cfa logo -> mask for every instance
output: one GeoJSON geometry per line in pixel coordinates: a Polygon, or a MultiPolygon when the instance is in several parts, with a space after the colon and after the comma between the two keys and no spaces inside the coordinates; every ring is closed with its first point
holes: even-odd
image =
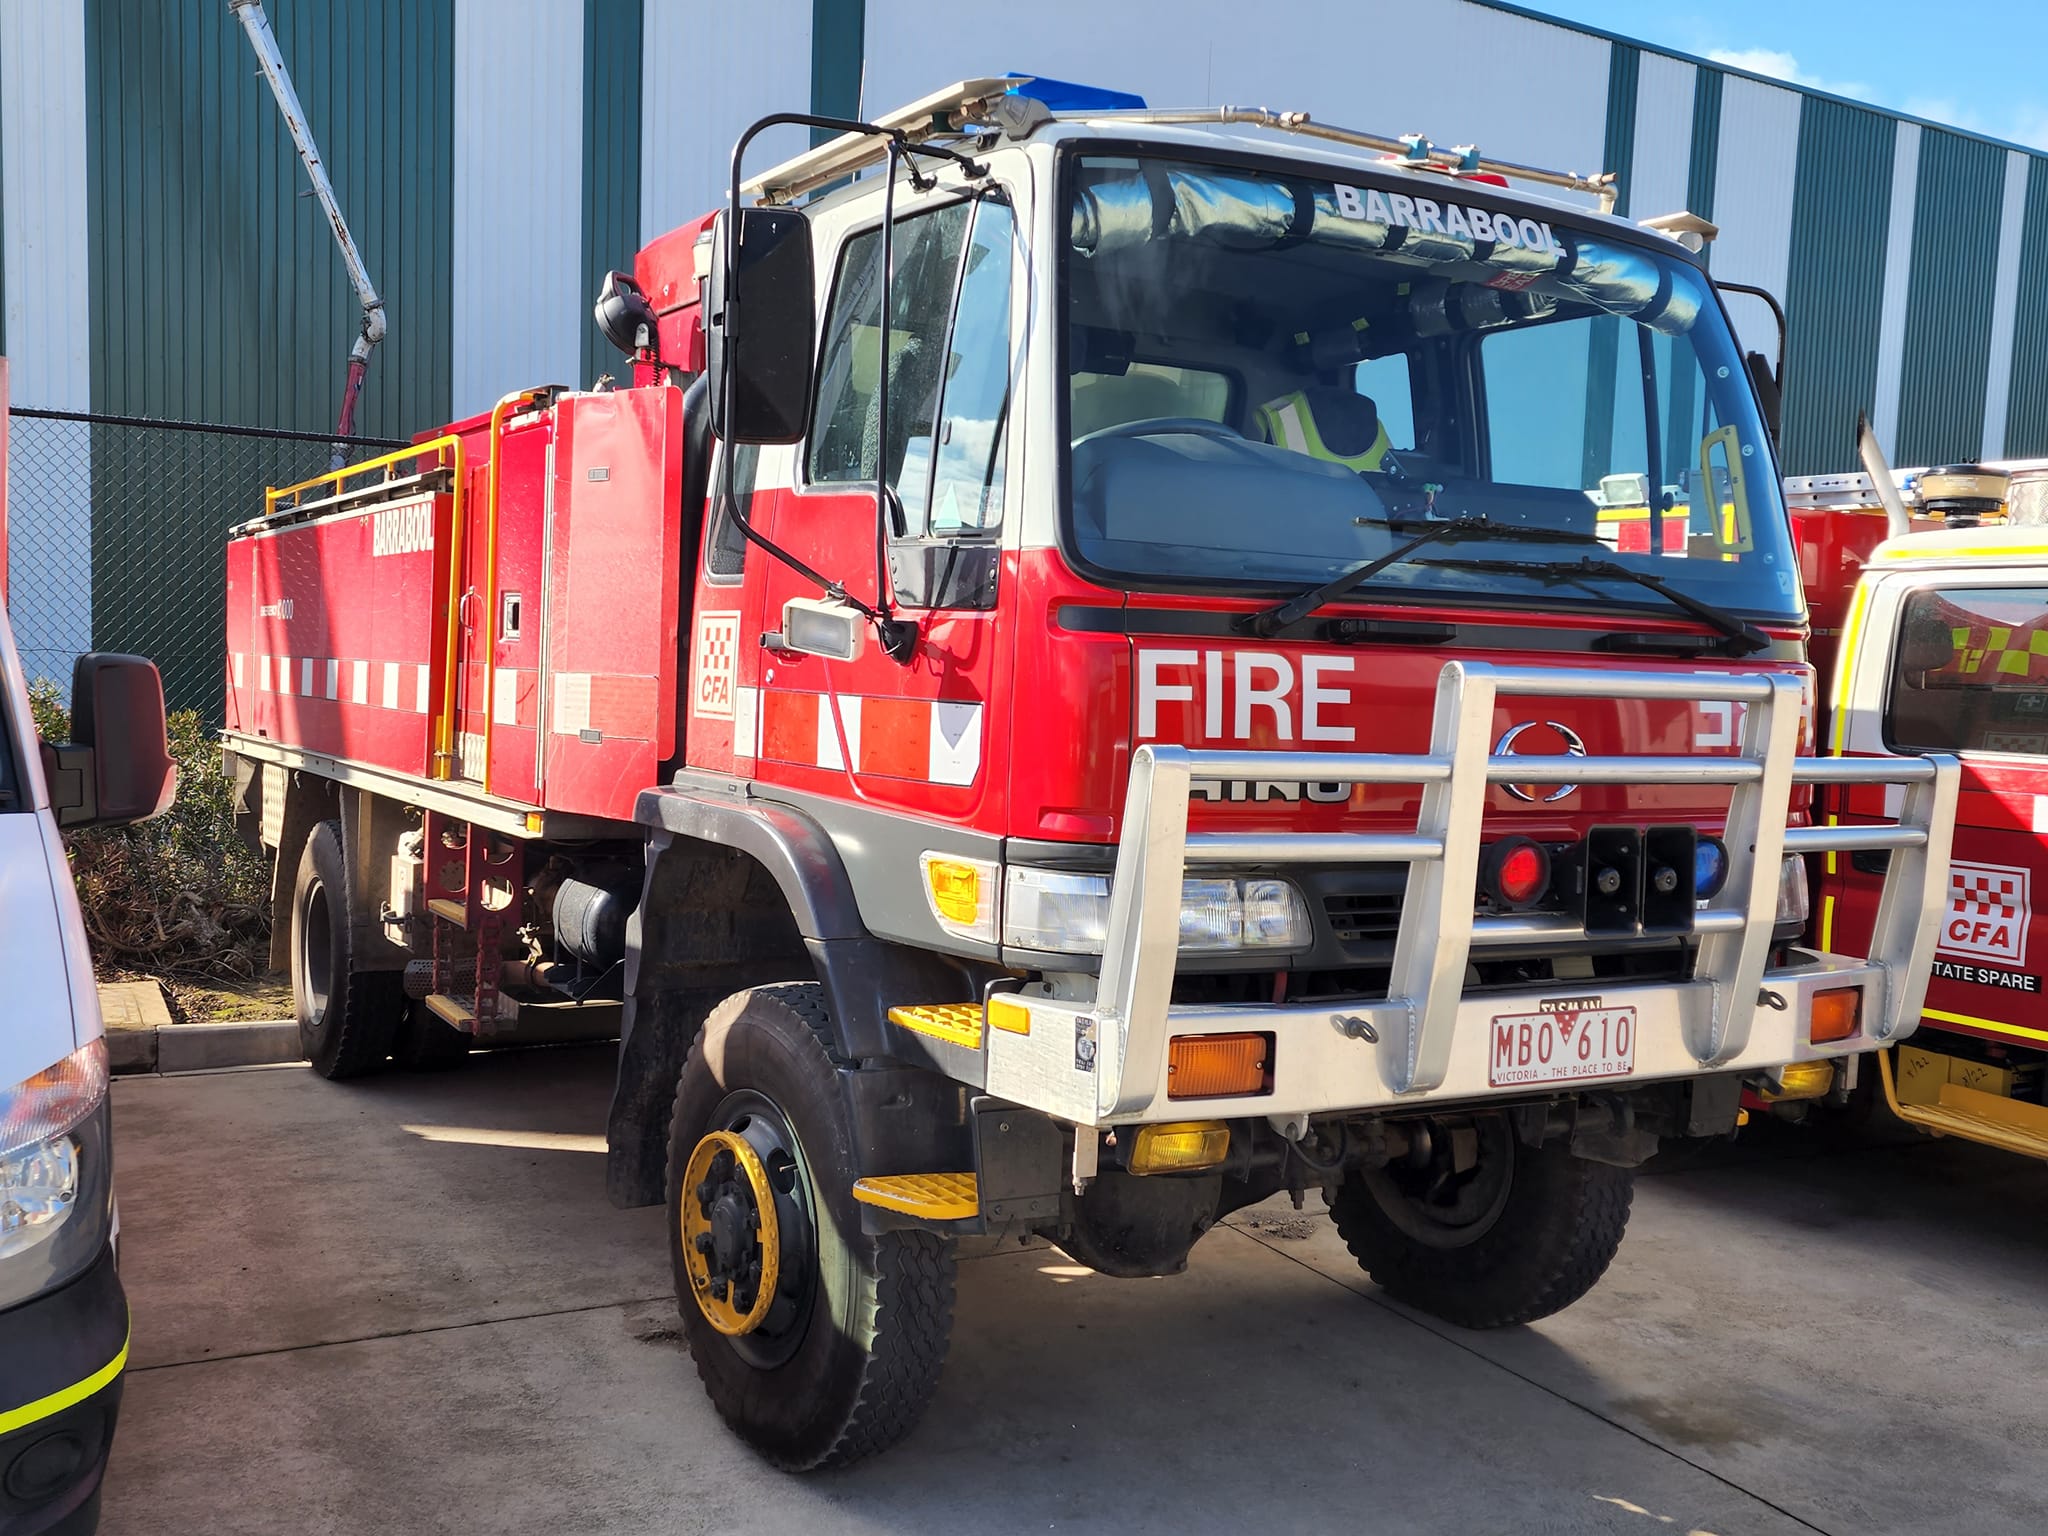
{"type": "Polygon", "coordinates": [[[693,713],[699,716],[732,719],[734,712],[734,693],[739,627],[738,612],[704,612],[699,617],[694,658],[695,680],[692,692],[693,713]]]}
{"type": "Polygon", "coordinates": [[[1940,952],[1995,959],[2017,966],[2026,962],[2027,929],[2031,920],[2029,869],[1958,861],[1951,864],[1949,909],[1943,920],[1940,952]]]}

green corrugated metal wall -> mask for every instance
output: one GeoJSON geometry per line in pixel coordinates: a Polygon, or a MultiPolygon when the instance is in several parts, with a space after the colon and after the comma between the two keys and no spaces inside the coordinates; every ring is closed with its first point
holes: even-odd
{"type": "Polygon", "coordinates": [[[1981,452],[1997,255],[1998,211],[2002,196],[2006,152],[1997,146],[1929,128],[1922,133],[1905,331],[1900,414],[1893,457],[1904,464],[1931,464],[1976,458],[1981,452]]]}
{"type": "MultiPolygon", "coordinates": [[[[848,118],[856,117],[861,109],[861,90],[865,41],[865,0],[812,0],[811,113],[848,118]]],[[[814,141],[829,136],[820,130],[813,132],[814,141]]]]}
{"type": "Polygon", "coordinates": [[[1856,413],[1871,411],[1875,398],[1881,310],[1896,124],[1887,116],[1812,97],[1802,104],[1787,291],[1787,392],[1781,463],[1788,475],[1838,470],[1853,460],[1856,413]]]}
{"type": "Polygon", "coordinates": [[[1696,71],[1688,182],[1688,209],[1703,218],[1712,220],[1717,172],[1724,75],[1722,71],[1701,65],[1696,71]]]}
{"type": "MultiPolygon", "coordinates": [[[[85,26],[92,406],[99,412],[311,430],[331,430],[360,311],[319,207],[242,30],[223,3],[87,0],[85,26]]],[[[452,171],[453,0],[272,0],[268,7],[280,48],[372,277],[385,299],[391,332],[372,362],[356,424],[362,434],[401,436],[449,414],[451,249],[446,206],[452,171]]],[[[220,552],[227,527],[260,508],[263,483],[313,473],[303,445],[224,455],[220,440],[181,436],[140,443],[131,429],[101,428],[92,433],[93,641],[99,648],[148,648],[163,670],[168,697],[217,715],[224,572],[220,552]],[[179,615],[162,611],[165,592],[181,594],[179,615]]]]}
{"type": "MultiPolygon", "coordinates": [[[[86,30],[93,406],[99,410],[313,430],[330,429],[336,417],[346,353],[360,316],[334,243],[276,108],[242,31],[224,4],[88,0],[86,30]]],[[[279,44],[354,235],[386,304],[390,333],[371,366],[357,423],[364,433],[400,435],[448,414],[450,261],[446,201],[452,170],[453,0],[274,0],[268,7],[279,44]]]]}
{"type": "MultiPolygon", "coordinates": [[[[1608,317],[1595,320],[1589,329],[1587,374],[1589,391],[1582,450],[1582,484],[1594,484],[1611,469],[1620,320],[1608,317]]],[[[1602,166],[1617,175],[1615,213],[1624,217],[1628,214],[1633,166],[1634,131],[1640,73],[1640,50],[1618,42],[1611,44],[1602,166]]]]}
{"type": "MultiPolygon", "coordinates": [[[[643,0],[585,0],[583,108],[583,291],[592,304],[607,272],[617,269],[630,272],[640,243],[640,224],[643,0]]],[[[623,358],[586,317],[583,335],[581,378],[586,385],[603,372],[622,373],[623,358]]]]}
{"type": "Polygon", "coordinates": [[[2008,407],[2005,453],[2012,457],[2048,455],[2048,157],[2036,156],[2030,160],[2024,211],[2018,291],[2021,297],[2016,317],[2008,407]]]}

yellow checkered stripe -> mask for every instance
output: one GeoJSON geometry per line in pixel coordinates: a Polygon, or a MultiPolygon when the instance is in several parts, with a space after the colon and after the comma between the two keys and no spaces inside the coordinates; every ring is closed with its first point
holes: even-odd
{"type": "Polygon", "coordinates": [[[1992,626],[1982,631],[1968,627],[1954,627],[1951,634],[1957,656],[1951,669],[1959,675],[2048,679],[2048,630],[2035,630],[2018,634],[2009,626],[1992,626]]]}

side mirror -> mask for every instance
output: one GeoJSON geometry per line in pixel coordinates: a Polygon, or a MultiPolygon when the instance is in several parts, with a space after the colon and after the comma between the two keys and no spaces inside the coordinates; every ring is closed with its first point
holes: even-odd
{"type": "Polygon", "coordinates": [[[169,753],[161,678],[153,662],[139,656],[93,652],[79,657],[75,665],[71,697],[74,742],[62,745],[44,744],[42,752],[53,808],[60,827],[108,826],[150,819],[169,809],[175,794],[178,773],[169,753]]]}
{"type": "Polygon", "coordinates": [[[808,222],[800,211],[784,208],[753,208],[738,211],[737,251],[728,271],[725,222],[732,212],[722,213],[715,232],[705,326],[712,432],[727,443],[787,444],[801,441],[808,426],[812,384],[812,349],[816,331],[813,258],[808,222]]]}
{"type": "Polygon", "coordinates": [[[1767,429],[1774,444],[1781,442],[1782,424],[1782,399],[1781,382],[1768,359],[1761,352],[1751,351],[1745,354],[1745,365],[1755,389],[1767,429]]]}

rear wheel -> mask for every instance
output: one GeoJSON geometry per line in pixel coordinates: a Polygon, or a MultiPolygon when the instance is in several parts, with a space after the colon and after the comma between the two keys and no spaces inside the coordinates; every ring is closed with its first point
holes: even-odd
{"type": "Polygon", "coordinates": [[[668,1206],[671,1255],[684,1335],[709,1397],[733,1431],[771,1462],[790,1471],[842,1465],[888,1448],[914,1428],[938,1379],[950,1333],[955,1258],[950,1240],[919,1230],[867,1236],[851,1188],[858,1169],[852,1119],[826,1046],[830,1025],[819,987],[786,984],[737,994],[714,1009],[691,1048],[679,1085],[669,1145],[668,1206]]]}
{"type": "Polygon", "coordinates": [[[1409,1150],[1385,1167],[1351,1173],[1332,1200],[1332,1215],[1352,1254],[1373,1280],[1402,1302],[1466,1328],[1489,1328],[1528,1323],[1557,1312],[1585,1295],[1609,1265],[1623,1237],[1632,1197],[1633,1171],[1574,1157],[1560,1140],[1535,1148],[1522,1143],[1503,1114],[1486,1114],[1455,1124],[1423,1121],[1412,1130],[1409,1150]]]}
{"type": "Polygon", "coordinates": [[[361,969],[351,941],[351,910],[354,899],[350,892],[340,822],[331,820],[316,825],[307,841],[295,883],[292,911],[291,971],[296,1016],[306,1056],[316,1073],[328,1079],[347,1079],[375,1070],[384,1060],[405,1005],[401,972],[361,969]]]}

